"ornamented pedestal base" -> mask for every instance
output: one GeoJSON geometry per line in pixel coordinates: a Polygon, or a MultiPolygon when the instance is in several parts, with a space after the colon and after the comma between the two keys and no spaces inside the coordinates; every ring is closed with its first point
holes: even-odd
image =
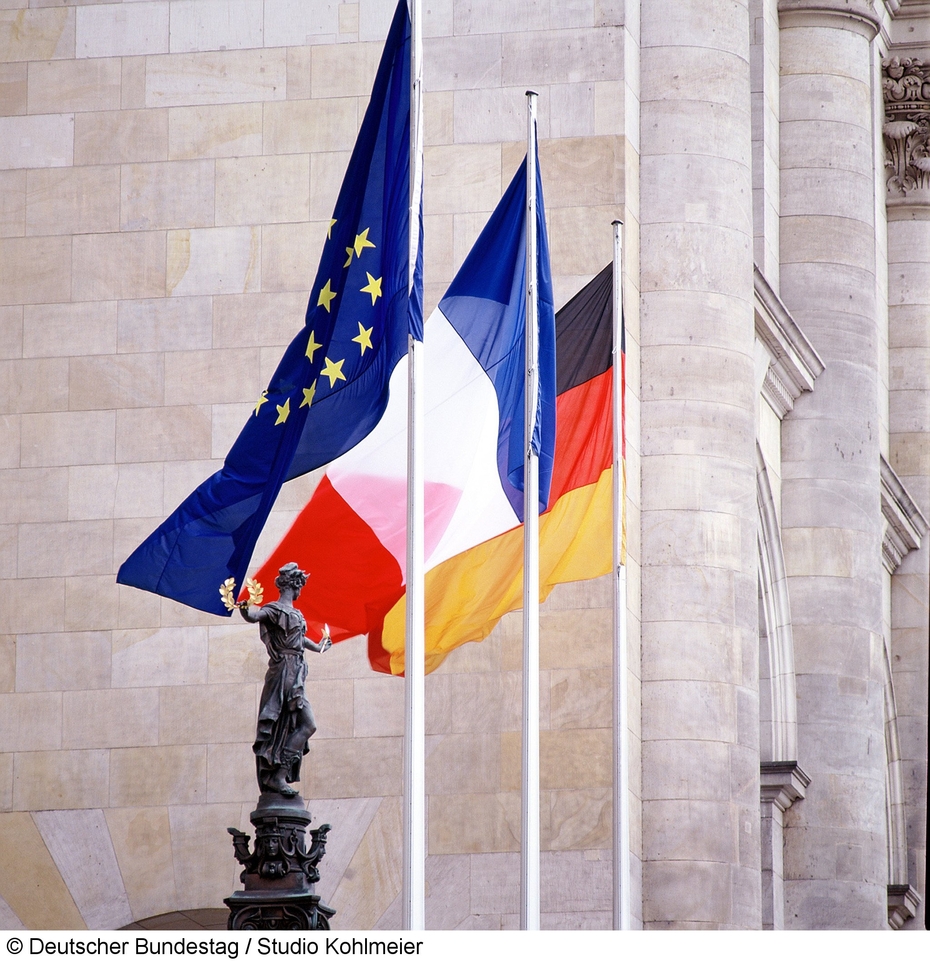
{"type": "Polygon", "coordinates": [[[305,835],[312,816],[300,797],[288,797],[272,792],[263,792],[250,819],[256,830],[255,850],[249,851],[250,836],[234,828],[227,829],[233,837],[235,856],[244,869],[240,877],[244,888],[224,900],[230,911],[228,930],[329,930],[329,920],[336,912],[322,903],[311,887],[319,880],[318,864],[324,855],[329,824],[310,830],[310,848],[306,848],[305,835]]]}

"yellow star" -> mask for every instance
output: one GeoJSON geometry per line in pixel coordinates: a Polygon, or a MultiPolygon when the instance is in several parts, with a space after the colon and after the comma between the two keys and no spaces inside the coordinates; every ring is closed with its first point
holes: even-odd
{"type": "Polygon", "coordinates": [[[321,376],[327,376],[330,380],[330,388],[334,386],[337,380],[341,380],[346,381],[346,376],[342,373],[342,369],[345,359],[334,362],[325,357],[325,366],[321,371],[321,376]]]}
{"type": "Polygon", "coordinates": [[[308,344],[305,354],[312,363],[315,350],[322,347],[321,343],[315,343],[315,331],[310,333],[308,344]]]}
{"type": "Polygon", "coordinates": [[[255,405],[254,410],[254,414],[258,416],[260,407],[267,401],[267,390],[263,390],[260,395],[260,396],[255,405]]]}
{"type": "Polygon", "coordinates": [[[289,398],[287,398],[283,406],[276,406],[278,413],[278,417],[275,423],[277,425],[285,423],[290,413],[289,398]]]}
{"type": "Polygon", "coordinates": [[[362,233],[357,235],[354,244],[355,255],[360,258],[363,248],[375,248],[374,243],[368,240],[368,235],[370,228],[366,228],[362,233]]]}
{"type": "Polygon", "coordinates": [[[316,391],[317,380],[315,380],[310,387],[302,389],[304,398],[299,407],[307,406],[311,407],[316,391]]]}
{"type": "Polygon", "coordinates": [[[342,267],[349,267],[351,263],[354,251],[353,247],[350,246],[345,248],[347,255],[347,260],[342,267]]]}
{"type": "Polygon", "coordinates": [[[320,292],[318,302],[318,307],[322,305],[326,309],[328,313],[331,311],[330,305],[332,300],[337,296],[337,292],[332,291],[330,280],[327,280],[326,284],[320,292]]]}
{"type": "Polygon", "coordinates": [[[360,321],[358,322],[359,330],[358,336],[354,337],[351,341],[359,343],[362,356],[367,348],[372,349],[373,347],[371,340],[372,328],[365,329],[360,321]]]}
{"type": "Polygon", "coordinates": [[[370,273],[366,272],[368,280],[368,285],[360,289],[363,292],[370,293],[372,300],[373,307],[377,298],[382,296],[381,286],[382,278],[375,279],[370,273]]]}
{"type": "Polygon", "coordinates": [[[328,229],[327,234],[328,239],[331,239],[331,235],[332,227],[337,223],[337,219],[332,218],[329,225],[328,229]]]}

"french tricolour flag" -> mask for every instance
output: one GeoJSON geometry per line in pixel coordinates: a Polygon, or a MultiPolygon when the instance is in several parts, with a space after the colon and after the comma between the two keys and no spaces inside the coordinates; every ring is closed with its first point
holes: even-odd
{"type": "MultiPolygon", "coordinates": [[[[521,587],[523,432],[525,379],[525,237],[526,175],[524,162],[443,299],[426,323],[424,334],[425,406],[425,534],[427,667],[432,669],[454,645],[485,637],[497,620],[474,622],[483,596],[500,581],[493,571],[467,563],[508,533],[519,540],[521,559],[507,579],[521,587]],[[440,586],[435,576],[451,564],[455,567],[454,586],[440,586]]],[[[293,559],[311,574],[300,604],[310,625],[328,623],[334,640],[368,633],[370,659],[376,670],[403,673],[406,528],[406,359],[402,359],[393,373],[388,408],[374,431],[330,466],[310,501],[256,577],[268,586],[280,566],[293,559]]],[[[541,184],[537,176],[540,397],[533,439],[540,465],[540,512],[547,510],[555,449],[555,323],[541,184]]]]}

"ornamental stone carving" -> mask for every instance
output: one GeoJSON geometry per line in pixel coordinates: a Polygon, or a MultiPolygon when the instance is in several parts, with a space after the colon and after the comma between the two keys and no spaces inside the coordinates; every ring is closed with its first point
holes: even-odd
{"type": "Polygon", "coordinates": [[[895,56],[882,61],[882,80],[885,117],[883,132],[886,150],[887,196],[889,205],[916,202],[930,204],[930,65],[913,58],[902,59],[895,56]]]}

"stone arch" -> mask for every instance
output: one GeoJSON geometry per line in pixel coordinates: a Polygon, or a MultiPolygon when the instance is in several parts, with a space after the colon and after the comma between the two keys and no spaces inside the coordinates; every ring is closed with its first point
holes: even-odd
{"type": "MultiPolygon", "coordinates": [[[[0,929],[117,929],[129,926],[153,930],[168,928],[218,927],[218,914],[225,928],[223,899],[241,886],[227,826],[248,827],[253,803],[208,804],[0,812],[0,929]]],[[[337,928],[399,928],[400,854],[393,846],[403,832],[400,797],[381,797],[314,800],[315,818],[339,828],[321,867],[320,895],[340,912],[337,928]]]]}
{"type": "Polygon", "coordinates": [[[785,924],[784,861],[784,812],[802,797],[810,779],[797,764],[797,707],[793,639],[784,560],[775,497],[765,460],[757,443],[757,460],[759,628],[760,762],[762,929],[783,929],[785,924]]]}
{"type": "Polygon", "coordinates": [[[883,641],[882,652],[885,761],[885,790],[888,872],[888,922],[892,929],[900,929],[917,915],[922,898],[908,882],[908,862],[907,817],[905,805],[903,763],[900,745],[896,702],[890,658],[887,641],[883,641]]]}
{"type": "Polygon", "coordinates": [[[759,519],[758,527],[760,636],[760,752],[762,761],[797,761],[797,709],[792,628],[781,536],[772,487],[764,457],[757,443],[757,496],[759,519]]]}
{"type": "Polygon", "coordinates": [[[145,930],[149,931],[174,930],[226,930],[229,916],[229,908],[205,908],[171,912],[138,920],[124,926],[119,930],[145,930]]]}
{"type": "Polygon", "coordinates": [[[886,803],[888,855],[888,881],[891,886],[907,882],[907,841],[904,790],[901,753],[898,732],[896,702],[888,649],[886,644],[883,648],[883,667],[884,728],[886,759],[886,803]]]}

